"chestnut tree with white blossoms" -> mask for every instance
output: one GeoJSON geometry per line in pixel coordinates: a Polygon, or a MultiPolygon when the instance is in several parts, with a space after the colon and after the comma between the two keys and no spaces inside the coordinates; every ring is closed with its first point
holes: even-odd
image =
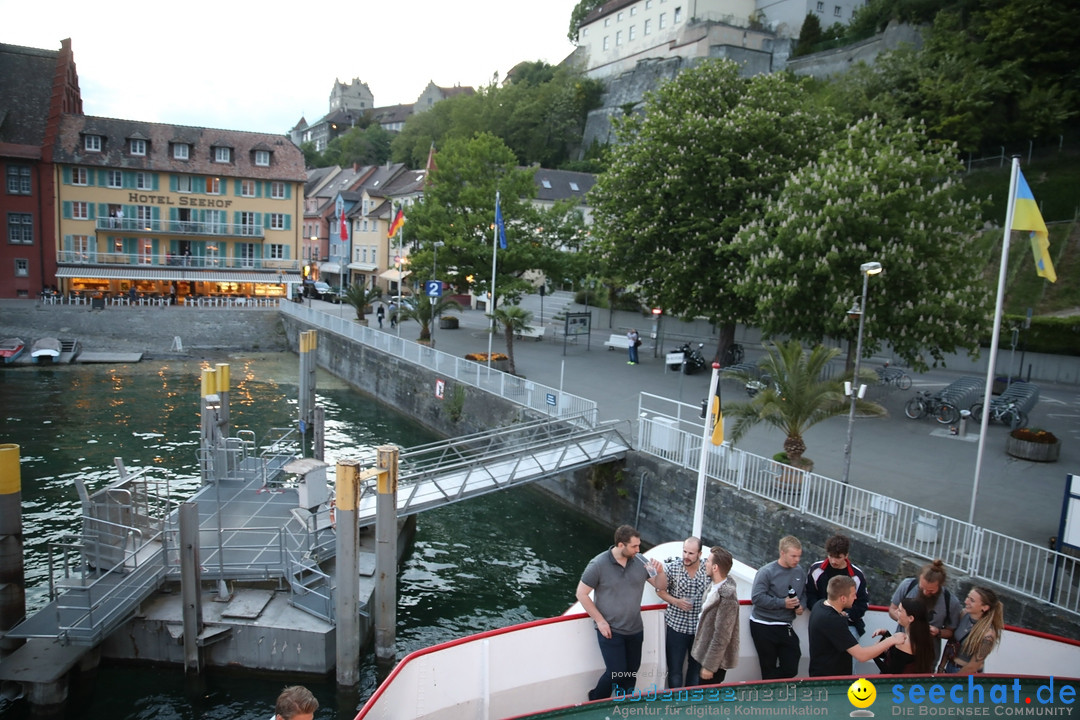
{"type": "Polygon", "coordinates": [[[983,276],[987,258],[975,241],[982,225],[980,204],[964,197],[961,185],[962,169],[955,146],[930,139],[922,126],[912,122],[889,126],[870,116],[854,123],[813,161],[795,170],[765,211],[741,230],[734,245],[748,260],[734,287],[740,298],[757,306],[753,322],[768,335],[782,335],[815,343],[829,338],[849,339],[849,366],[853,359],[858,322],[846,313],[862,297],[862,263],[880,261],[884,271],[870,278],[863,341],[864,358],[888,345],[896,357],[918,369],[942,363],[944,354],[964,350],[976,354],[979,339],[988,334],[994,305],[983,276]]]}

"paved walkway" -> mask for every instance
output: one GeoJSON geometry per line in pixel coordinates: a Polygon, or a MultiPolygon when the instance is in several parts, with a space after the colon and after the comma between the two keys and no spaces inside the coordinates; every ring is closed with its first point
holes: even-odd
{"type": "MultiPolygon", "coordinates": [[[[653,318],[633,313],[592,308],[592,337],[565,345],[549,336],[541,341],[526,339],[514,342],[517,373],[528,378],[597,401],[602,419],[636,417],[640,391],[699,405],[708,392],[709,372],[688,376],[666,370],[662,355],[687,338],[705,342],[704,354],[710,358],[716,338],[707,322],[663,321],[663,348],[653,338],[653,318]],[[613,333],[625,334],[629,326],[637,327],[643,339],[638,366],[627,365],[627,351],[606,349],[602,343],[613,333]]],[[[966,520],[971,502],[979,426],[973,424],[967,440],[941,433],[946,429],[931,420],[912,421],[903,415],[903,405],[917,389],[941,388],[959,375],[938,370],[914,376],[914,388],[889,394],[882,401],[889,413],[884,419],[856,419],[850,479],[853,484],[966,520]]],[[[1013,459],[1004,454],[1006,427],[989,425],[976,506],[975,523],[1043,546],[1058,529],[1066,473],[1080,470],[1080,387],[1041,385],[1041,401],[1030,414],[1030,424],[1052,430],[1064,442],[1059,463],[1042,464],[1013,459]]],[[[809,430],[804,438],[817,472],[838,479],[842,475],[847,416],[825,420],[809,430]]],[[[433,332],[437,349],[455,355],[488,350],[487,321],[482,311],[467,310],[458,314],[461,328],[433,332]]],[[[739,447],[769,457],[782,449],[783,437],[779,431],[761,425],[738,442],[739,447]]],[[[573,303],[570,293],[556,293],[544,298],[543,317],[547,325],[554,314],[568,308],[575,312],[591,310],[573,303]]],[[[756,361],[762,353],[759,338],[740,327],[736,338],[747,348],[747,361],[756,361]]],[[[722,383],[725,402],[747,399],[742,388],[734,382],[722,383]]],[[[539,296],[530,296],[521,303],[539,320],[541,313],[539,296]]],[[[402,338],[416,340],[418,325],[406,322],[400,329],[402,338]]],[[[502,334],[493,337],[492,351],[506,352],[502,334]]]]}

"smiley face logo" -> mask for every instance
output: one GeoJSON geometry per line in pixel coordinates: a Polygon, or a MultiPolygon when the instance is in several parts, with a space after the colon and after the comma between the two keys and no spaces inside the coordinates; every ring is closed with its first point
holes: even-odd
{"type": "Polygon", "coordinates": [[[850,703],[857,708],[863,709],[867,708],[873,704],[876,698],[876,688],[872,683],[863,678],[858,678],[849,688],[847,693],[850,703]]]}

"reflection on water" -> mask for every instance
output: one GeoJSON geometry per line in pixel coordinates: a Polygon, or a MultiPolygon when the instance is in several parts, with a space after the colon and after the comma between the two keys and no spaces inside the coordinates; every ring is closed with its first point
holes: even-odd
{"type": "MultiPolygon", "coordinates": [[[[155,478],[169,479],[174,497],[185,497],[198,486],[199,376],[213,362],[152,360],[133,365],[0,369],[0,443],[20,444],[28,610],[40,607],[47,601],[47,543],[78,530],[78,499],[72,479],[81,476],[92,491],[115,479],[114,456],[129,468],[152,467],[155,478]]],[[[399,574],[398,655],[474,632],[561,613],[572,601],[578,577],[588,559],[610,544],[610,531],[531,488],[519,487],[421,514],[415,544],[399,574]]],[[[289,678],[269,678],[212,670],[195,684],[185,684],[181,669],[104,666],[98,672],[89,695],[79,699],[74,717],[100,720],[122,718],[263,720],[271,714],[273,699],[289,678]]],[[[409,447],[437,439],[434,435],[327,374],[318,373],[318,402],[326,408],[326,457],[330,463],[343,456],[373,458],[375,446],[389,442],[409,447]]],[[[273,428],[291,425],[296,411],[298,359],[291,354],[264,354],[220,359],[230,364],[232,430],[252,430],[260,439],[273,428]]],[[[334,683],[301,678],[317,694],[323,707],[316,720],[351,719],[358,703],[377,686],[374,662],[365,658],[359,696],[336,696],[334,683]]],[[[26,706],[0,707],[4,719],[27,716],[26,706]]]]}

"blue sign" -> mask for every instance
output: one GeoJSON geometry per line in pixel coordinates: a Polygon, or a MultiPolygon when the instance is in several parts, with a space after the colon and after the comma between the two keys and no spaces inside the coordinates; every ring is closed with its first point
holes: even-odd
{"type": "Polygon", "coordinates": [[[556,406],[557,402],[556,399],[556,395],[552,393],[546,393],[546,401],[547,405],[552,406],[556,406]]]}
{"type": "Polygon", "coordinates": [[[438,280],[425,281],[425,293],[427,297],[434,298],[441,297],[442,293],[442,282],[438,280]]]}

